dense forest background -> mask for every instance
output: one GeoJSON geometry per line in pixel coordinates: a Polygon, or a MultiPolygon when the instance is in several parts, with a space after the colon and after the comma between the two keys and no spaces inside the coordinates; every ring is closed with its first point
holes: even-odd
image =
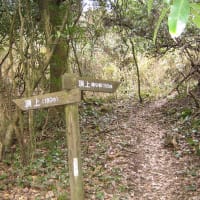
{"type": "MultiPolygon", "coordinates": [[[[177,114],[176,117],[182,120],[194,135],[187,137],[187,142],[193,150],[193,154],[200,154],[199,131],[200,123],[199,118],[200,62],[199,55],[200,47],[199,22],[200,6],[197,1],[191,1],[190,14],[186,28],[179,37],[172,38],[167,24],[170,5],[170,1],[119,0],[113,1],[96,1],[56,0],[0,0],[0,160],[9,165],[14,163],[18,166],[27,166],[27,164],[34,163],[37,156],[38,143],[50,140],[53,146],[63,137],[64,117],[63,107],[24,112],[20,111],[13,103],[13,99],[48,93],[62,90],[61,78],[64,73],[74,73],[81,76],[120,81],[121,85],[116,93],[111,95],[82,92],[81,119],[86,120],[87,116],[99,114],[91,107],[98,105],[101,112],[108,113],[113,109],[116,101],[127,101],[143,103],[164,98],[174,101],[178,98],[189,98],[192,105],[182,109],[178,112],[171,108],[168,114],[177,114]]],[[[169,144],[176,147],[175,136],[170,137],[169,144]]],[[[98,193],[96,198],[101,199],[102,194],[98,193]]],[[[44,161],[40,160],[38,165],[44,165],[44,161]]],[[[8,176],[0,175],[0,180],[8,176]]]]}

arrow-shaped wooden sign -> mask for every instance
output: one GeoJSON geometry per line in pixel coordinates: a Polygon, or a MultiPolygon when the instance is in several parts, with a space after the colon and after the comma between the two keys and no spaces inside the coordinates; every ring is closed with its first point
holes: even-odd
{"type": "Polygon", "coordinates": [[[69,104],[81,102],[80,91],[79,89],[73,89],[73,90],[66,92],[67,91],[62,91],[40,95],[29,97],[20,99],[16,99],[12,101],[17,104],[18,107],[22,110],[31,110],[35,109],[51,107],[56,106],[69,104]]]}
{"type": "Polygon", "coordinates": [[[120,84],[120,82],[114,81],[104,80],[88,78],[89,77],[79,77],[75,75],[71,74],[64,74],[62,79],[63,83],[63,89],[67,89],[78,88],[81,90],[98,92],[113,93],[114,93],[120,84]]]}

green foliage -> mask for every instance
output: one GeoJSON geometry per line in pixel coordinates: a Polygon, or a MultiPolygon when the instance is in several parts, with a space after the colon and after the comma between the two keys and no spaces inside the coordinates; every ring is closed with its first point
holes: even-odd
{"type": "Polygon", "coordinates": [[[148,14],[150,15],[150,11],[151,11],[153,7],[153,3],[160,5],[161,9],[160,14],[160,16],[157,23],[156,22],[156,27],[154,31],[154,43],[157,36],[158,30],[161,24],[168,12],[168,9],[170,9],[170,12],[168,16],[168,26],[169,32],[172,38],[175,38],[180,36],[184,31],[187,24],[192,24],[193,22],[196,26],[196,27],[200,28],[200,4],[195,2],[196,3],[190,3],[189,0],[172,0],[174,1],[168,0],[164,0],[163,3],[159,3],[156,1],[149,0],[147,3],[148,14]],[[191,18],[188,17],[191,16],[191,18]]]}
{"type": "Polygon", "coordinates": [[[182,112],[181,111],[181,116],[183,119],[187,119],[191,116],[192,112],[193,111],[189,108],[184,108],[182,112]]]}
{"type": "Polygon", "coordinates": [[[8,178],[8,175],[5,173],[4,173],[0,175],[0,180],[3,180],[8,178]]]}
{"type": "MultiPolygon", "coordinates": [[[[63,199],[69,199],[69,194],[65,192],[66,188],[69,187],[69,178],[67,160],[67,150],[63,146],[65,145],[65,141],[60,139],[55,141],[51,140],[40,142],[42,148],[37,150],[36,154],[37,158],[31,163],[26,166],[22,166],[19,161],[18,157],[18,153],[14,153],[17,154],[13,160],[12,172],[10,172],[10,177],[14,177],[11,182],[7,187],[9,188],[15,186],[19,188],[24,188],[28,187],[32,188],[36,188],[43,191],[52,191],[58,199],[62,200],[63,199]]],[[[3,184],[9,178],[6,173],[0,176],[0,180],[3,184]]],[[[37,199],[43,199],[40,195],[37,199]]]]}
{"type": "Polygon", "coordinates": [[[189,185],[185,187],[186,191],[191,191],[189,192],[193,191],[193,192],[197,190],[197,186],[195,185],[189,185]]]}
{"type": "Polygon", "coordinates": [[[200,28],[200,3],[191,3],[190,5],[191,9],[191,13],[193,17],[192,18],[193,23],[199,28],[200,28]]]}
{"type": "Polygon", "coordinates": [[[59,195],[57,199],[58,200],[67,200],[69,196],[69,194],[65,193],[63,193],[59,195]]]}
{"type": "Polygon", "coordinates": [[[165,3],[170,4],[171,0],[164,0],[165,3]]]}
{"type": "Polygon", "coordinates": [[[154,31],[153,39],[154,43],[155,43],[159,29],[159,28],[161,24],[169,9],[168,7],[164,7],[166,8],[162,8],[164,9],[162,10],[157,23],[154,31]]]}
{"type": "Polygon", "coordinates": [[[103,200],[104,198],[104,193],[102,191],[98,191],[96,195],[96,198],[99,200],[103,200]]]}
{"type": "Polygon", "coordinates": [[[171,35],[173,38],[178,37],[179,37],[184,30],[188,21],[190,9],[189,8],[189,4],[188,0],[174,0],[173,4],[170,7],[170,13],[168,17],[168,21],[169,31],[171,35]]]}
{"type": "Polygon", "coordinates": [[[197,139],[191,138],[187,138],[187,140],[188,144],[192,147],[195,154],[199,156],[200,156],[200,141],[197,139]]]}
{"type": "Polygon", "coordinates": [[[200,156],[200,125],[199,114],[199,110],[194,107],[195,103],[191,101],[193,99],[188,97],[188,95],[180,97],[180,96],[176,99],[177,100],[173,99],[174,103],[170,104],[170,109],[168,108],[167,112],[171,121],[174,121],[174,125],[173,132],[174,132],[178,135],[179,149],[180,150],[176,153],[180,155],[179,157],[184,155],[185,154],[189,155],[192,154],[199,156],[200,156]]]}
{"type": "Polygon", "coordinates": [[[153,5],[153,0],[148,0],[147,6],[148,8],[148,15],[150,15],[153,5]]]}
{"type": "Polygon", "coordinates": [[[34,117],[34,124],[37,130],[38,128],[39,130],[44,126],[45,122],[48,118],[48,111],[44,109],[42,110],[37,110],[34,117]]]}
{"type": "Polygon", "coordinates": [[[197,146],[199,143],[199,141],[195,139],[191,138],[188,138],[187,140],[190,145],[193,146],[197,146]]]}

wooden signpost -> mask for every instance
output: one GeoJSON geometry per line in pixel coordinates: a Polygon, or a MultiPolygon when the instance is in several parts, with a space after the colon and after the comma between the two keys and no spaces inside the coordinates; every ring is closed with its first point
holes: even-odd
{"type": "Polygon", "coordinates": [[[39,95],[27,98],[17,99],[13,100],[13,101],[20,109],[24,111],[29,110],[44,108],[57,106],[60,105],[64,105],[69,104],[76,103],[80,102],[80,93],[79,89],[74,89],[67,92],[68,91],[63,91],[45,94],[43,95],[39,95]]]}
{"type": "Polygon", "coordinates": [[[13,100],[20,109],[25,111],[28,110],[44,108],[56,106],[61,105],[65,105],[66,130],[67,141],[68,151],[68,159],[70,182],[71,200],[84,200],[83,180],[82,173],[81,159],[80,136],[79,116],[78,111],[78,104],[81,100],[80,90],[92,91],[97,92],[104,92],[111,93],[115,92],[118,87],[120,83],[118,82],[79,77],[73,74],[64,74],[62,78],[62,85],[63,91],[40,95],[26,98],[18,99],[13,100]]]}
{"type": "Polygon", "coordinates": [[[109,93],[114,93],[120,84],[120,82],[114,81],[103,80],[95,79],[84,77],[79,77],[75,75],[71,74],[64,74],[63,77],[63,89],[67,89],[78,88],[81,90],[88,91],[100,92],[109,93]]]}

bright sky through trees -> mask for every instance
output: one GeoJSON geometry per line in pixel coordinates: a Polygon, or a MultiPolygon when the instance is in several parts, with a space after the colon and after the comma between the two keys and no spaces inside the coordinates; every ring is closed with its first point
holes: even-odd
{"type": "MultiPolygon", "coordinates": [[[[96,0],[82,0],[83,10],[83,12],[85,12],[89,10],[93,10],[99,8],[100,6],[99,2],[96,0]]],[[[109,10],[111,9],[111,6],[109,1],[106,1],[106,9],[109,10]]]]}
{"type": "Polygon", "coordinates": [[[92,0],[84,0],[82,1],[83,7],[83,12],[85,12],[91,9],[94,9],[98,7],[99,5],[98,1],[92,0]]]}

